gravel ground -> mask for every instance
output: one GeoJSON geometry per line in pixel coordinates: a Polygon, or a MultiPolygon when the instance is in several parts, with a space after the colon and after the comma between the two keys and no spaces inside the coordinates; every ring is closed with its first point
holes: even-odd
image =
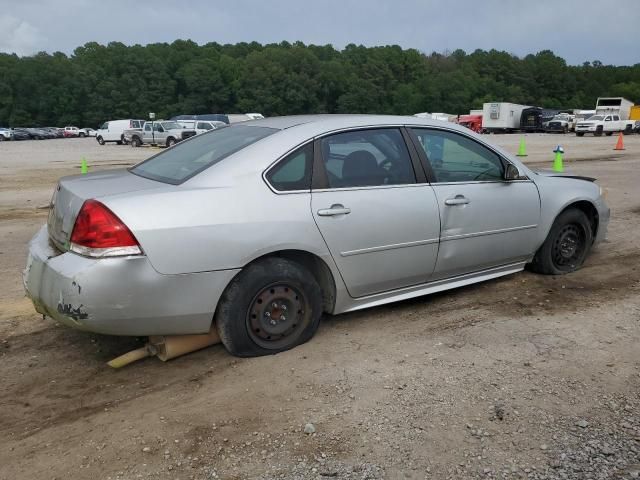
{"type": "MultiPolygon", "coordinates": [[[[92,169],[115,168],[141,161],[155,151],[112,145],[100,147],[92,138],[0,143],[0,353],[3,387],[0,391],[0,478],[159,479],[404,479],[640,479],[640,190],[640,136],[625,137],[626,151],[614,152],[615,139],[536,134],[526,136],[529,156],[524,160],[535,167],[550,167],[555,145],[562,143],[571,172],[596,177],[608,190],[613,213],[608,241],[591,254],[583,270],[564,277],[544,277],[526,272],[469,287],[323,320],[317,336],[308,344],[275,356],[252,359],[231,358],[220,345],[165,363],[150,358],[119,371],[109,369],[104,362],[139,344],[139,340],[95,335],[69,330],[37,315],[23,295],[20,274],[25,262],[26,243],[46,218],[46,206],[58,176],[78,172],[81,157],[86,157],[92,169]]],[[[516,152],[520,135],[490,135],[489,140],[516,152]]]]}

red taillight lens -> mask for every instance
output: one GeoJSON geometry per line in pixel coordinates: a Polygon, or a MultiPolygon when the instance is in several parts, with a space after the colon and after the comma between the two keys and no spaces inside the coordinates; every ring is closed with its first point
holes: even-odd
{"type": "Polygon", "coordinates": [[[129,229],[115,214],[99,201],[93,200],[87,200],[83,204],[75,222],[71,237],[72,250],[95,256],[87,250],[98,249],[104,253],[114,255],[140,253],[139,243],[129,229]],[[111,253],[104,252],[104,249],[111,249],[111,253]],[[85,248],[79,249],[73,246],[85,248]]]}

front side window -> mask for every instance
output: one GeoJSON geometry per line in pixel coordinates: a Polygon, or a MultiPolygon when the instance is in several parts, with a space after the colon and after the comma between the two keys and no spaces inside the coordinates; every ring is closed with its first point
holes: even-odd
{"type": "Polygon", "coordinates": [[[465,136],[455,133],[441,130],[413,129],[435,176],[435,182],[441,183],[446,182],[499,181],[503,180],[504,165],[497,154],[475,141],[465,136]]]}
{"type": "Polygon", "coordinates": [[[323,163],[325,168],[329,188],[340,188],[410,184],[416,181],[408,150],[399,129],[391,128],[384,129],[360,130],[336,134],[323,138],[321,142],[323,163]]]}
{"type": "Polygon", "coordinates": [[[149,123],[145,124],[144,129],[146,131],[150,132],[151,130],[151,124],[147,124],[149,123]]]}
{"type": "Polygon", "coordinates": [[[107,130],[108,128],[108,124],[109,126],[108,122],[106,122],[99,128],[102,130],[107,130]]]}
{"type": "Polygon", "coordinates": [[[130,171],[134,174],[157,181],[172,184],[179,184],[242,149],[278,131],[272,128],[239,125],[213,131],[209,134],[195,136],[186,141],[184,141],[133,167],[130,171]]]}
{"type": "Polygon", "coordinates": [[[200,122],[197,124],[197,128],[200,129],[206,130],[210,130],[214,127],[211,126],[211,124],[204,122],[200,122]]]}
{"type": "Polygon", "coordinates": [[[313,156],[313,144],[309,143],[293,152],[283,159],[267,173],[266,177],[269,182],[276,190],[283,191],[310,190],[311,186],[311,176],[313,156]]]}

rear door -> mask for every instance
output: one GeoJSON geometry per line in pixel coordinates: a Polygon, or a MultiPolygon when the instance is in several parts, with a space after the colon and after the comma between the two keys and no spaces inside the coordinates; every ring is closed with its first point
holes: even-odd
{"type": "Polygon", "coordinates": [[[534,253],[540,216],[540,200],[537,188],[533,182],[526,177],[513,181],[504,181],[504,169],[507,161],[494,151],[467,135],[444,129],[412,128],[412,138],[432,178],[432,185],[439,206],[441,223],[440,247],[433,279],[450,277],[526,260],[534,253]]]}
{"type": "Polygon", "coordinates": [[[316,141],[313,184],[311,206],[314,219],[327,245],[351,296],[358,297],[426,282],[434,269],[437,256],[440,225],[438,209],[434,191],[428,183],[412,145],[407,146],[402,128],[377,128],[355,130],[332,134],[316,141]]]}

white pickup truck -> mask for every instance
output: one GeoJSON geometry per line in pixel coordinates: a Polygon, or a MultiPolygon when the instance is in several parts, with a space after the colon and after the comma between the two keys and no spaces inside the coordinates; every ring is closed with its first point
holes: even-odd
{"type": "Polygon", "coordinates": [[[575,127],[575,132],[577,136],[581,137],[585,135],[585,133],[591,133],[595,136],[600,136],[604,133],[610,137],[613,133],[622,132],[626,134],[632,133],[634,126],[634,120],[621,120],[619,115],[615,114],[598,114],[592,116],[587,119],[579,121],[575,127]]]}
{"type": "Polygon", "coordinates": [[[153,122],[145,122],[141,129],[130,129],[123,131],[124,140],[133,147],[138,147],[144,144],[173,146],[172,145],[196,134],[195,130],[186,129],[174,121],[158,120],[153,122]]]}

